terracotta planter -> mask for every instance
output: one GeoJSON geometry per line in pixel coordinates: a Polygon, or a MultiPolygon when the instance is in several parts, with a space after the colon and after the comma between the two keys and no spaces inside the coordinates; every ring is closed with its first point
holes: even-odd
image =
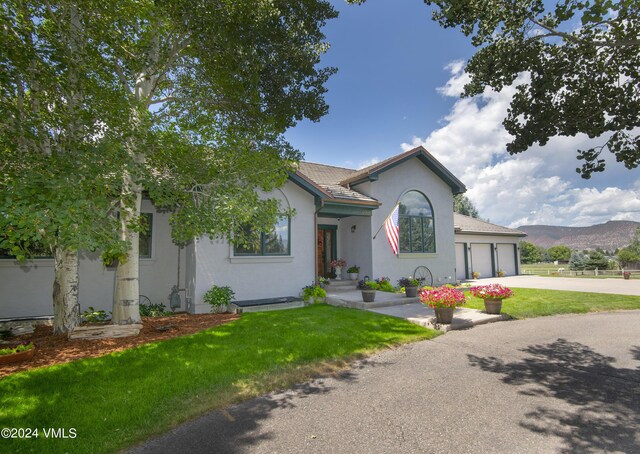
{"type": "Polygon", "coordinates": [[[364,302],[374,302],[376,293],[376,290],[361,290],[362,298],[364,302]]]}
{"type": "Polygon", "coordinates": [[[418,287],[405,287],[405,293],[406,297],[417,297],[417,293],[418,287]]]}
{"type": "Polygon", "coordinates": [[[626,280],[629,280],[631,275],[632,274],[628,272],[624,272],[623,274],[623,278],[626,280]]]}
{"type": "Polygon", "coordinates": [[[437,323],[442,324],[450,324],[452,323],[454,308],[452,307],[442,307],[438,308],[433,308],[436,316],[437,323]]]}
{"type": "Polygon", "coordinates": [[[488,314],[501,314],[502,299],[486,299],[484,300],[485,308],[485,312],[488,314]]]}
{"type": "Polygon", "coordinates": [[[36,348],[34,347],[28,350],[16,353],[7,355],[0,355],[0,364],[6,364],[18,362],[27,360],[32,359],[36,352],[36,348]]]}

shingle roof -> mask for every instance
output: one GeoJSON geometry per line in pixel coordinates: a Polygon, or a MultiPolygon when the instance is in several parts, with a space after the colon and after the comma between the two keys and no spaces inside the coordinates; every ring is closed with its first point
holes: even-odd
{"type": "Polygon", "coordinates": [[[526,236],[526,233],[521,231],[504,227],[464,215],[458,213],[454,213],[454,228],[456,233],[479,234],[510,235],[508,236],[526,236]]]}
{"type": "Polygon", "coordinates": [[[377,200],[347,187],[339,184],[340,181],[356,170],[307,162],[300,162],[299,172],[333,198],[345,201],[372,203],[378,204],[377,200]]]}

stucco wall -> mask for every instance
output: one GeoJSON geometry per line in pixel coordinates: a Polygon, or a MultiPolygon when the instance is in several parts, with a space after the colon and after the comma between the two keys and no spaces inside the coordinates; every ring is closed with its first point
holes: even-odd
{"type": "Polygon", "coordinates": [[[279,198],[284,206],[288,205],[296,210],[296,216],[291,219],[291,256],[267,256],[233,257],[231,245],[225,240],[211,240],[204,238],[197,240],[193,245],[195,253],[194,304],[190,310],[197,313],[210,312],[210,307],[202,302],[203,294],[214,285],[231,287],[235,293],[236,300],[245,300],[289,296],[298,296],[304,286],[312,284],[315,279],[315,240],[316,234],[314,221],[315,209],[313,197],[293,183],[287,182],[283,188],[269,195],[279,198]]]}
{"type": "MultiPolygon", "coordinates": [[[[340,219],[338,231],[338,248],[341,253],[340,257],[346,259],[347,263],[347,268],[354,265],[360,267],[360,276],[361,280],[365,276],[373,276],[371,241],[372,236],[371,227],[371,217],[351,216],[340,219]],[[352,226],[355,226],[355,232],[351,232],[352,226]]],[[[345,273],[344,278],[348,278],[345,273]]]]}
{"type": "MultiPolygon", "coordinates": [[[[52,315],[52,288],[54,272],[52,259],[38,259],[20,265],[15,260],[0,260],[0,318],[52,315]]],[[[168,295],[177,278],[178,248],[171,241],[168,214],[156,213],[150,201],[144,199],[141,211],[153,213],[152,259],[140,259],[140,293],[147,296],[154,303],[161,302],[168,306],[168,295]]],[[[79,300],[82,312],[91,306],[98,310],[111,311],[115,272],[104,268],[98,253],[81,253],[80,258],[79,281],[79,300]]],[[[181,279],[184,284],[184,271],[181,279]]],[[[182,296],[184,306],[184,292],[182,296]]]]}
{"type": "Polygon", "coordinates": [[[354,187],[354,189],[364,192],[381,202],[382,206],[373,212],[371,220],[371,235],[375,235],[402,195],[411,190],[418,190],[428,197],[433,207],[436,239],[436,252],[432,254],[414,254],[400,253],[397,257],[393,254],[383,228],[372,242],[372,264],[371,277],[376,278],[383,276],[390,277],[393,283],[401,277],[413,275],[417,266],[427,266],[432,273],[435,285],[455,281],[455,262],[453,212],[453,197],[451,188],[421,162],[416,157],[380,174],[377,181],[354,187]]]}

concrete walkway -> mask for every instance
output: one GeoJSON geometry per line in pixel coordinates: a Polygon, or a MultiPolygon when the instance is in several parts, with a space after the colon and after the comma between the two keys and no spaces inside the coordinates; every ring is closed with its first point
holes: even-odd
{"type": "Polygon", "coordinates": [[[558,277],[550,277],[530,275],[522,275],[499,278],[490,278],[467,281],[473,285],[484,285],[492,283],[499,283],[514,288],[526,288],[573,291],[629,295],[640,295],[640,279],[634,279],[626,280],[618,278],[580,278],[558,277]]]}
{"type": "Polygon", "coordinates": [[[411,322],[429,328],[436,329],[446,332],[452,330],[466,329],[481,324],[505,320],[509,318],[506,314],[492,315],[475,309],[459,308],[454,311],[453,323],[449,325],[437,324],[434,310],[422,304],[418,298],[412,298],[399,294],[378,291],[374,302],[370,303],[363,302],[361,292],[355,288],[355,281],[332,281],[327,290],[326,302],[335,306],[356,308],[405,319],[411,322]]]}

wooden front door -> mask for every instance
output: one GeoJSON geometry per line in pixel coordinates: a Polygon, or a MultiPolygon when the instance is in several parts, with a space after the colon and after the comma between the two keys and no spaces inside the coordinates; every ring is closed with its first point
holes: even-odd
{"type": "Polygon", "coordinates": [[[336,243],[336,238],[337,226],[333,225],[319,225],[317,231],[317,268],[319,276],[326,277],[330,277],[331,270],[329,266],[329,262],[335,259],[337,250],[336,243]]]}

